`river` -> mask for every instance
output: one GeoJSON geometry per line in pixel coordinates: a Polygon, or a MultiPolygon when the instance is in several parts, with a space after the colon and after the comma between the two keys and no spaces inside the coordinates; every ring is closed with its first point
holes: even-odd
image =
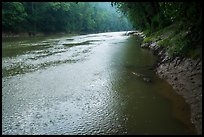
{"type": "Polygon", "coordinates": [[[124,36],[124,32],[111,32],[107,33],[103,33],[73,36],[56,36],[42,37],[20,38],[7,38],[2,40],[2,134],[63,134],[67,135],[84,134],[164,134],[194,134],[194,129],[190,122],[190,108],[181,96],[177,95],[170,85],[166,82],[158,78],[152,68],[156,58],[150,51],[139,47],[141,39],[131,36],[124,36]],[[147,82],[135,74],[143,75],[151,79],[151,82],[147,82]]]}

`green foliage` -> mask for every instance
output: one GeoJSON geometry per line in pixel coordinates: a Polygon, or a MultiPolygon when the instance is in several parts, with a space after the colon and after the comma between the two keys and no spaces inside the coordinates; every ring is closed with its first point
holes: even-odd
{"type": "Polygon", "coordinates": [[[168,53],[170,57],[181,56],[185,56],[193,58],[197,58],[202,56],[202,42],[197,36],[193,43],[192,41],[194,40],[192,38],[196,36],[194,34],[192,37],[192,35],[189,31],[184,28],[182,23],[181,22],[177,22],[154,33],[147,37],[143,40],[143,43],[152,42],[157,42],[158,45],[164,47],[168,53]]]}
{"type": "Polygon", "coordinates": [[[186,51],[185,50],[186,44],[184,38],[178,37],[179,38],[175,38],[171,40],[167,40],[169,41],[168,45],[169,43],[168,48],[168,50],[167,50],[170,55],[170,56],[174,56],[183,55],[186,51]]]}
{"type": "Polygon", "coordinates": [[[147,28],[150,32],[154,32],[163,26],[160,25],[165,25],[165,23],[160,24],[160,20],[162,20],[162,13],[160,8],[159,3],[155,2],[116,2],[112,4],[114,5],[119,9],[126,15],[127,15],[134,25],[135,28],[139,30],[147,30],[147,28]]]}
{"type": "Polygon", "coordinates": [[[158,43],[158,45],[166,48],[169,46],[173,45],[172,44],[170,40],[171,39],[165,38],[167,39],[160,40],[158,43]]]}
{"type": "Polygon", "coordinates": [[[159,30],[174,23],[179,21],[183,22],[183,27],[186,28],[194,28],[194,31],[198,31],[200,36],[200,31],[202,15],[202,4],[198,2],[188,2],[190,3],[182,2],[113,2],[112,4],[114,5],[126,15],[127,15],[134,25],[135,28],[141,30],[149,30],[150,32],[154,32],[159,30]]]}
{"type": "Polygon", "coordinates": [[[17,28],[18,24],[21,28],[20,22],[21,24],[25,19],[27,15],[23,6],[22,3],[18,2],[12,2],[14,3],[7,2],[3,2],[2,5],[3,10],[2,11],[2,15],[3,21],[2,19],[2,24],[3,28],[2,26],[3,31],[10,31],[8,30],[15,32],[19,31],[18,30],[18,26],[17,28]]]}
{"type": "Polygon", "coordinates": [[[154,37],[148,36],[150,37],[146,37],[143,41],[142,43],[146,43],[154,41],[153,38],[154,37]]]}
{"type": "Polygon", "coordinates": [[[132,22],[134,27],[137,29],[145,31],[145,33],[148,37],[144,39],[143,43],[152,41],[156,41],[161,46],[165,47],[171,56],[185,56],[196,57],[201,56],[202,42],[202,4],[199,2],[141,2],[115,2],[111,3],[119,9],[126,15],[127,15],[132,22]]]}
{"type": "MultiPolygon", "coordinates": [[[[3,18],[2,20],[3,32],[7,32],[9,31],[14,32],[15,29],[21,32],[29,32],[38,33],[36,32],[51,33],[61,32],[70,33],[81,33],[102,32],[111,31],[130,30],[131,26],[126,18],[121,18],[116,12],[109,10],[111,11],[105,9],[109,3],[100,3],[94,2],[96,3],[86,2],[51,2],[3,2],[2,10],[2,14],[3,18]]],[[[114,9],[109,5],[109,9],[114,9]]]]}

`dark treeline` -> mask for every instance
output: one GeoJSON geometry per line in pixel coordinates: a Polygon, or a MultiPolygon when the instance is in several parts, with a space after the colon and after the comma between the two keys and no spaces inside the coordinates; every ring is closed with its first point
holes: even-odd
{"type": "Polygon", "coordinates": [[[117,13],[100,6],[101,3],[104,6],[109,5],[110,7],[110,3],[84,2],[2,2],[2,31],[5,33],[33,33],[31,34],[40,33],[47,33],[45,34],[62,32],[67,33],[85,33],[100,32],[113,31],[130,30],[132,26],[128,22],[126,18],[122,17],[117,13]]]}
{"type": "Polygon", "coordinates": [[[164,40],[163,43],[170,46],[174,45],[174,49],[173,47],[171,51],[177,54],[185,54],[196,48],[200,48],[201,50],[202,44],[202,3],[200,2],[113,2],[112,5],[114,5],[127,16],[132,23],[134,27],[135,28],[144,32],[149,36],[167,27],[172,25],[177,26],[173,29],[175,29],[175,33],[171,35],[172,36],[167,39],[164,40]],[[176,38],[174,37],[179,33],[183,34],[181,35],[176,38]],[[171,39],[173,38],[177,39],[174,41],[171,39]],[[187,33],[182,33],[182,32],[186,32],[187,33]],[[173,44],[178,43],[175,45],[173,44]]]}
{"type": "Polygon", "coordinates": [[[201,29],[202,9],[202,4],[197,2],[114,2],[116,3],[111,3],[114,5],[124,13],[132,22],[135,28],[148,31],[151,33],[167,26],[170,25],[175,22],[182,21],[183,25],[183,27],[190,27],[191,29],[196,28],[199,34],[201,33],[201,29]]]}

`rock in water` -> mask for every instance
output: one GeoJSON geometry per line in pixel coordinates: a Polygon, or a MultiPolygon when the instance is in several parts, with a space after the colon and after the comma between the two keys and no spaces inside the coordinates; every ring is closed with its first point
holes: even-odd
{"type": "Polygon", "coordinates": [[[132,74],[133,74],[144,81],[150,83],[148,82],[152,82],[150,78],[146,77],[142,74],[136,73],[137,72],[132,72],[132,74]]]}
{"type": "Polygon", "coordinates": [[[151,79],[146,77],[143,77],[143,80],[146,82],[151,82],[151,79]]]}
{"type": "Polygon", "coordinates": [[[138,73],[133,72],[131,73],[137,76],[137,77],[141,77],[142,75],[138,73]]]}

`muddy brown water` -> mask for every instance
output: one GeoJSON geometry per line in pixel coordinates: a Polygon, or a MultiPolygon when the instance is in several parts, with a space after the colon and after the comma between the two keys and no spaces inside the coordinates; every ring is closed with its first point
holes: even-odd
{"type": "Polygon", "coordinates": [[[69,135],[84,134],[164,134],[194,134],[194,128],[190,122],[190,109],[181,96],[177,95],[170,85],[157,77],[151,68],[157,58],[148,50],[139,48],[141,40],[132,36],[124,36],[125,32],[113,32],[75,36],[63,36],[20,38],[11,38],[3,39],[2,44],[2,134],[65,134],[69,135]],[[151,82],[146,82],[140,78],[136,77],[132,72],[143,75],[151,79],[151,82]]]}

